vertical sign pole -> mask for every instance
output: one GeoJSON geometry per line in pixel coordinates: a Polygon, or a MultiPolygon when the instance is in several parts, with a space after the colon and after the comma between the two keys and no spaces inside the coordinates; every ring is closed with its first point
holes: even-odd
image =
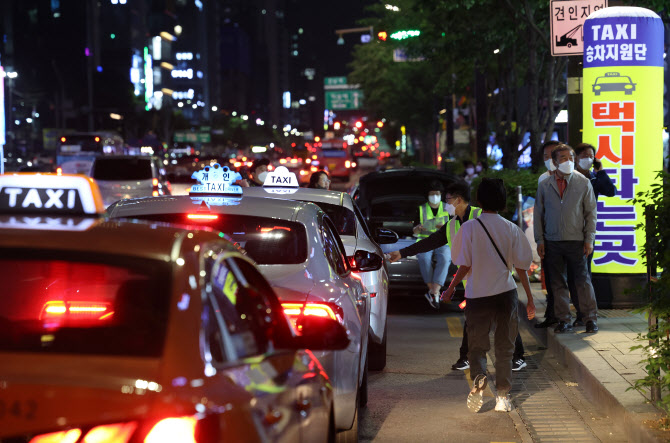
{"type": "Polygon", "coordinates": [[[664,29],[662,19],[652,11],[637,7],[613,7],[600,10],[590,15],[584,25],[584,134],[583,140],[597,147],[596,159],[601,160],[604,169],[615,183],[618,191],[615,197],[600,196],[598,203],[598,224],[592,277],[598,305],[602,307],[630,307],[647,303],[644,298],[632,298],[625,290],[645,284],[647,276],[641,249],[645,241],[644,229],[636,229],[636,225],[644,221],[644,209],[629,202],[640,192],[648,191],[656,182],[656,172],[663,168],[663,147],[662,136],[663,103],[664,29]]]}

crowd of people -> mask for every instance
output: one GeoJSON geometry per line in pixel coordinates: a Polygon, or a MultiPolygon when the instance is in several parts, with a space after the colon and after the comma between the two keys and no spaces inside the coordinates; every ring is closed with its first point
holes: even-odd
{"type": "MultiPolygon", "coordinates": [[[[461,281],[465,284],[465,318],[463,339],[458,360],[451,368],[455,370],[469,369],[473,387],[468,397],[468,408],[478,412],[483,403],[483,391],[487,385],[486,354],[490,348],[489,333],[493,330],[496,374],[496,411],[511,411],[509,395],[512,373],[526,366],[522,341],[518,331],[518,298],[514,270],[527,296],[526,314],[530,320],[536,315],[527,272],[533,259],[530,242],[519,227],[497,214],[506,207],[506,189],[502,180],[483,178],[477,190],[476,206],[470,204],[470,184],[484,166],[468,163],[462,180],[445,188],[439,181],[431,182],[427,189],[427,202],[419,206],[414,234],[417,240],[413,245],[388,254],[391,262],[416,254],[426,288],[425,298],[433,308],[439,308],[441,300],[450,300],[461,281]],[[440,294],[446,282],[449,267],[452,261],[459,269],[445,291],[440,294]]],[[[597,306],[591,278],[591,268],[596,232],[596,201],[599,195],[615,196],[616,188],[596,157],[596,148],[584,142],[574,148],[558,141],[549,141],[542,146],[547,171],[539,177],[534,210],[534,237],[547,288],[547,307],[544,321],[535,325],[538,329],[553,326],[556,333],[570,332],[576,327],[585,327],[585,333],[597,333],[597,306]],[[573,323],[569,303],[575,305],[577,316],[573,323]]]]}

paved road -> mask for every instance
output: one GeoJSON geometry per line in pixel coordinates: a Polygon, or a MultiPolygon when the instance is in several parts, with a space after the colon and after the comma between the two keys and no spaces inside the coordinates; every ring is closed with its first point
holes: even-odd
{"type": "Polygon", "coordinates": [[[371,372],[369,376],[369,405],[361,414],[360,437],[362,442],[467,442],[622,441],[611,420],[599,413],[596,407],[585,399],[578,386],[522,325],[522,337],[525,343],[528,367],[514,375],[513,400],[517,408],[511,413],[494,412],[494,395],[489,389],[485,395],[485,405],[479,413],[473,414],[466,408],[466,398],[470,387],[466,373],[449,369],[457,358],[462,334],[463,314],[432,311],[419,294],[415,299],[403,297],[391,298],[388,339],[388,364],[383,372],[371,372]]]}

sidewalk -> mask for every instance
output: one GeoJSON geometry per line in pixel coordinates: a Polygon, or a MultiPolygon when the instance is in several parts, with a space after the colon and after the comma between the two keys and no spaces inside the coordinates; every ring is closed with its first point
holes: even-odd
{"type": "MultiPolygon", "coordinates": [[[[639,363],[643,356],[641,350],[630,351],[631,347],[640,344],[636,339],[639,332],[644,332],[647,328],[647,321],[642,315],[623,310],[600,310],[598,321],[599,332],[595,334],[584,334],[584,327],[576,328],[574,333],[554,334],[553,328],[537,329],[533,327],[535,323],[543,321],[546,304],[546,296],[539,283],[531,283],[537,313],[536,319],[529,321],[529,326],[538,338],[544,342],[561,363],[568,368],[590,400],[616,421],[623,425],[628,441],[635,442],[654,442],[670,440],[670,431],[658,431],[644,421],[660,419],[663,415],[656,407],[648,403],[648,398],[636,391],[627,390],[635,381],[645,375],[644,365],[639,363]]],[[[527,300],[525,292],[520,287],[519,298],[524,310],[527,300]]]]}

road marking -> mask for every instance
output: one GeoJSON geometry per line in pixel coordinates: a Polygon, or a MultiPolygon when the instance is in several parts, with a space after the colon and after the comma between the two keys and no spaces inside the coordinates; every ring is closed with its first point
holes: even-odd
{"type": "MultiPolygon", "coordinates": [[[[493,398],[495,397],[490,387],[491,379],[490,377],[487,377],[487,385],[485,389],[484,388],[483,396],[485,397],[489,397],[493,398]]],[[[471,370],[467,369],[463,371],[468,384],[470,389],[472,389],[473,385],[473,380],[471,380],[470,375],[470,371],[471,370]]]]}
{"type": "Polygon", "coordinates": [[[453,337],[463,337],[463,327],[459,317],[447,317],[446,320],[449,330],[450,335],[453,337]]]}

